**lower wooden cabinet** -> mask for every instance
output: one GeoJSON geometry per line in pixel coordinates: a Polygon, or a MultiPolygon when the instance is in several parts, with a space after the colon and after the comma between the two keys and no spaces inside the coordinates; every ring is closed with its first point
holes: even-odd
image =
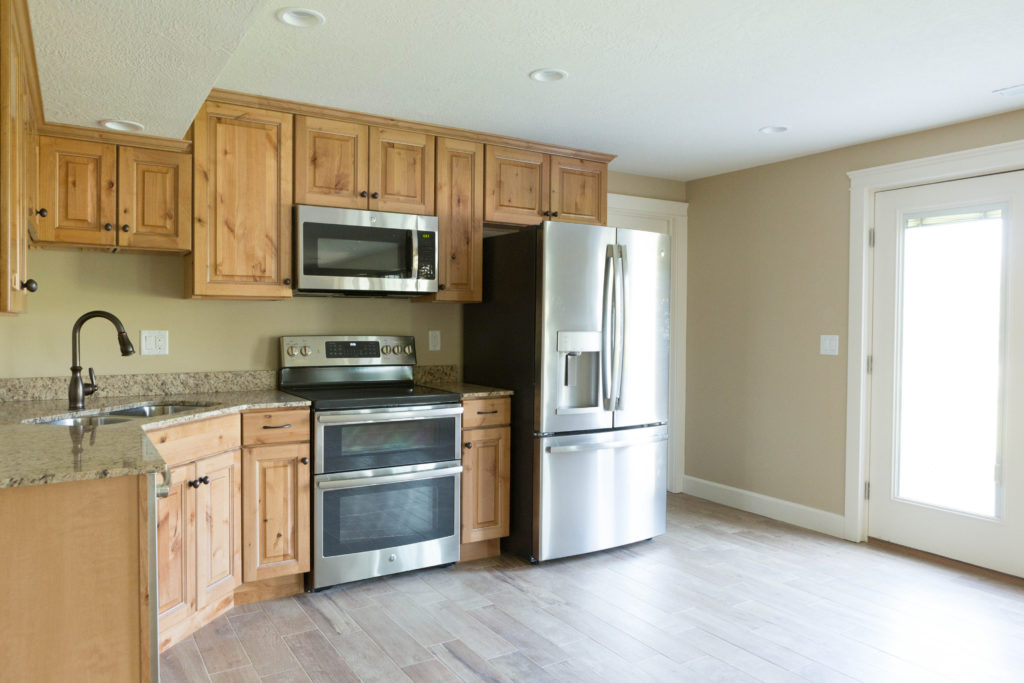
{"type": "Polygon", "coordinates": [[[244,448],[243,460],[244,482],[243,489],[244,511],[244,559],[243,578],[247,582],[306,572],[310,569],[310,487],[309,442],[244,448]]]}
{"type": "Polygon", "coordinates": [[[464,419],[462,459],[461,532],[460,561],[467,561],[500,554],[499,539],[509,534],[510,448],[509,398],[464,400],[464,419]]]}

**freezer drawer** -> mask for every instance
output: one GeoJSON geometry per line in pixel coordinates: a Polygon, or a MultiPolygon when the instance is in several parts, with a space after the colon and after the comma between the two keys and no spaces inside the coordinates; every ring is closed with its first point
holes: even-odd
{"type": "Polygon", "coordinates": [[[609,431],[580,435],[535,438],[537,514],[533,553],[536,560],[541,561],[596,551],[647,539],[666,532],[666,508],[667,426],[609,431]]]}

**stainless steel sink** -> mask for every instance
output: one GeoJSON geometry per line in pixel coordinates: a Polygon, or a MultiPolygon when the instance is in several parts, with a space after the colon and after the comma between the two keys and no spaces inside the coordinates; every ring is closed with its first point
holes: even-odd
{"type": "Polygon", "coordinates": [[[214,404],[149,404],[127,408],[102,412],[103,415],[134,417],[149,417],[166,415],[194,410],[210,406],[214,404]]]}
{"type": "Polygon", "coordinates": [[[63,426],[79,426],[86,427],[127,422],[131,419],[127,417],[117,417],[102,415],[91,415],[93,416],[72,417],[55,420],[35,423],[37,424],[63,426]]]}

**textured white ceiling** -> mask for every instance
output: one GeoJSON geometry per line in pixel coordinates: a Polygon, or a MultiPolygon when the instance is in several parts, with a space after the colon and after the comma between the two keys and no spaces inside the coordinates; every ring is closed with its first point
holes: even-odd
{"type": "Polygon", "coordinates": [[[272,15],[286,1],[263,2],[250,14],[251,0],[175,1],[30,0],[47,120],[88,125],[103,117],[136,118],[155,134],[181,136],[210,86],[615,153],[614,170],[685,180],[1024,107],[1024,98],[1002,98],[990,91],[1024,82],[1024,1],[998,0],[952,3],[947,0],[784,0],[772,3],[761,0],[475,0],[311,0],[303,5],[327,15],[325,26],[301,30],[278,23],[272,15]],[[560,83],[535,83],[525,75],[538,67],[563,67],[571,76],[560,83]],[[790,134],[759,135],[758,128],[775,124],[792,125],[790,134]]]}

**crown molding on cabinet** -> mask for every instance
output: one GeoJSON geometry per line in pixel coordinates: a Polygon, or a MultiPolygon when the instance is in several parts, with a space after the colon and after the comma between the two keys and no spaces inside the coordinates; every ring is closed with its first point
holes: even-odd
{"type": "Polygon", "coordinates": [[[214,88],[206,100],[230,104],[321,118],[339,119],[387,128],[408,130],[437,136],[533,151],[609,164],[617,155],[584,150],[467,130],[351,111],[335,108],[225,90],[214,88]]]}
{"type": "Polygon", "coordinates": [[[192,153],[192,140],[182,140],[130,133],[104,130],[66,124],[51,123],[47,122],[38,125],[38,134],[48,136],[69,139],[125,145],[142,148],[175,152],[192,153]]]}

